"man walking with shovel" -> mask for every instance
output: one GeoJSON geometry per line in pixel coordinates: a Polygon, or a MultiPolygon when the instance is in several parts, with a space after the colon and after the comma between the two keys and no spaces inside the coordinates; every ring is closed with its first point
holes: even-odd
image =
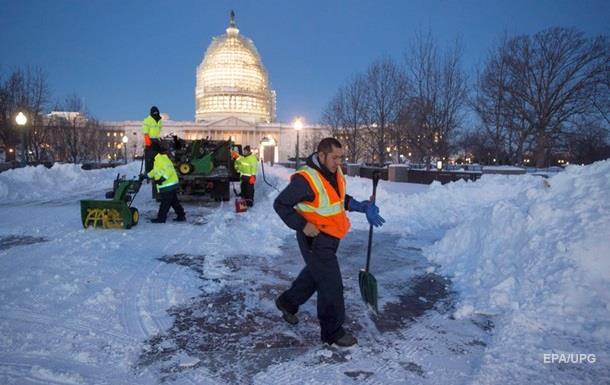
{"type": "Polygon", "coordinates": [[[356,211],[365,213],[370,224],[374,226],[381,226],[385,222],[379,214],[379,210],[374,202],[364,201],[360,202],[346,194],[346,181],[340,167],[344,154],[341,143],[334,138],[325,138],[318,145],[317,152],[309,156],[305,165],[292,176],[290,184],[279,194],[274,203],[274,209],[285,223],[297,232],[297,239],[300,250],[305,262],[305,266],[289,288],[278,297],[275,302],[285,321],[293,325],[298,323],[297,313],[300,305],[304,304],[317,291],[317,314],[321,329],[321,340],[326,343],[346,347],[356,344],[357,339],[342,327],[345,320],[345,311],[342,278],[336,254],[340,241],[349,231],[350,223],[345,211],[356,211]]]}

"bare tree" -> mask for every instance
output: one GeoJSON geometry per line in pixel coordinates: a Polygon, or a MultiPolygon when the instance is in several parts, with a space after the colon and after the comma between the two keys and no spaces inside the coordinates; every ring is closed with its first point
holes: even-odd
{"type": "Polygon", "coordinates": [[[322,122],[329,126],[331,135],[341,140],[345,145],[347,158],[352,162],[356,162],[361,158],[363,145],[362,134],[363,129],[366,125],[367,113],[367,98],[366,79],[360,74],[352,77],[341,87],[325,109],[322,116],[322,122]]]}
{"type": "Polygon", "coordinates": [[[44,147],[45,133],[42,127],[42,113],[49,100],[50,93],[46,75],[39,67],[25,67],[27,68],[14,70],[3,82],[0,77],[0,145],[12,147],[21,141],[21,137],[25,135],[25,147],[26,153],[32,152],[34,159],[40,160],[40,150],[44,147]],[[18,111],[25,112],[29,120],[27,125],[23,128],[15,127],[14,118],[18,111]],[[18,132],[24,128],[25,132],[18,132]]]}
{"type": "Polygon", "coordinates": [[[601,97],[599,84],[609,70],[608,38],[602,36],[587,39],[582,32],[565,28],[551,28],[531,36],[520,36],[508,40],[505,45],[506,54],[504,60],[510,75],[510,106],[528,126],[535,139],[534,152],[537,167],[547,166],[547,160],[550,152],[556,144],[553,139],[557,138],[570,119],[582,114],[590,114],[595,111],[591,100],[601,97]]]}
{"type": "Polygon", "coordinates": [[[370,154],[381,164],[386,163],[387,149],[400,143],[399,136],[400,132],[396,129],[399,116],[407,96],[407,81],[403,70],[390,58],[374,61],[369,67],[365,76],[367,91],[366,99],[367,103],[367,116],[366,121],[370,142],[370,154]]]}
{"type": "Polygon", "coordinates": [[[57,159],[66,160],[73,163],[77,163],[86,159],[88,151],[91,146],[89,131],[91,124],[86,112],[86,107],[82,99],[76,95],[70,95],[65,100],[63,104],[57,105],[57,109],[66,112],[62,115],[52,116],[49,122],[50,129],[53,131],[53,146],[57,159]]]}
{"type": "Polygon", "coordinates": [[[562,137],[562,143],[568,154],[569,152],[572,162],[588,164],[600,160],[606,159],[610,157],[610,145],[608,128],[605,120],[601,119],[597,116],[585,117],[587,116],[580,116],[573,123],[571,131],[562,137]]]}
{"type": "Polygon", "coordinates": [[[461,126],[462,116],[466,101],[467,91],[467,79],[461,67],[461,61],[462,51],[458,43],[443,54],[439,50],[432,36],[428,34],[418,34],[417,39],[405,56],[407,67],[407,73],[410,89],[410,95],[401,112],[400,124],[402,132],[409,144],[421,154],[428,164],[432,156],[445,157],[449,155],[450,147],[450,142],[457,128],[461,126]]]}

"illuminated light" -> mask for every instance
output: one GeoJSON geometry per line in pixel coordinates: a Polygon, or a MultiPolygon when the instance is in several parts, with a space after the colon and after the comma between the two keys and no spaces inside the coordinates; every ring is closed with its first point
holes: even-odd
{"type": "Polygon", "coordinates": [[[251,39],[241,36],[235,24],[233,11],[230,22],[225,35],[215,37],[207,49],[203,60],[197,69],[197,82],[195,91],[196,99],[196,120],[199,121],[234,116],[254,118],[255,121],[270,122],[275,121],[275,92],[270,88],[267,73],[263,65],[259,54],[251,39]]]}
{"type": "Polygon", "coordinates": [[[14,150],[11,148],[10,150],[9,148],[9,153],[13,153],[14,150]]]}
{"type": "Polygon", "coordinates": [[[24,126],[27,122],[27,118],[25,114],[23,112],[19,112],[15,119],[16,123],[20,126],[24,126]]]}
{"type": "Polygon", "coordinates": [[[301,118],[296,118],[293,124],[293,128],[296,130],[301,130],[303,127],[303,122],[301,118]]]}
{"type": "Polygon", "coordinates": [[[443,166],[443,162],[440,160],[438,160],[436,165],[437,169],[438,170],[442,170],[443,166]]]}
{"type": "Polygon", "coordinates": [[[275,146],[276,144],[275,140],[273,138],[263,137],[261,140],[261,146],[275,146]]]}

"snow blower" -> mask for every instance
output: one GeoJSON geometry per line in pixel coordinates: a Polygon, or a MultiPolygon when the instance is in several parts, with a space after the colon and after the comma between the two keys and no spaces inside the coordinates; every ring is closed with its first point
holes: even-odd
{"type": "Polygon", "coordinates": [[[133,226],[137,225],[139,220],[139,213],[136,207],[130,207],[141,186],[142,182],[136,179],[126,180],[124,176],[117,175],[113,185],[113,191],[107,191],[106,196],[107,200],[81,200],[81,218],[84,229],[90,226],[95,228],[114,229],[129,229],[133,226]]]}

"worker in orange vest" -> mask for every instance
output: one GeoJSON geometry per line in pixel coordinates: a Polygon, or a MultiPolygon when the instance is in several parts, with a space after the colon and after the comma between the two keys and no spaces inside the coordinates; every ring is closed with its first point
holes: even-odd
{"type": "Polygon", "coordinates": [[[317,152],[308,157],[306,165],[293,175],[289,184],[278,196],[274,202],[274,209],[285,223],[297,232],[298,245],[305,262],[305,266],[289,288],[278,297],[275,302],[285,321],[291,324],[298,324],[297,311],[317,291],[317,314],[320,324],[322,341],[331,345],[346,347],[356,344],[358,340],[342,327],[345,320],[345,311],[342,279],[336,254],[340,241],[349,232],[350,224],[346,211],[357,211],[365,213],[370,224],[377,227],[382,226],[385,221],[379,214],[379,208],[371,201],[359,201],[346,194],[346,181],[340,167],[344,154],[341,143],[334,138],[325,138],[318,145],[317,152]]]}

